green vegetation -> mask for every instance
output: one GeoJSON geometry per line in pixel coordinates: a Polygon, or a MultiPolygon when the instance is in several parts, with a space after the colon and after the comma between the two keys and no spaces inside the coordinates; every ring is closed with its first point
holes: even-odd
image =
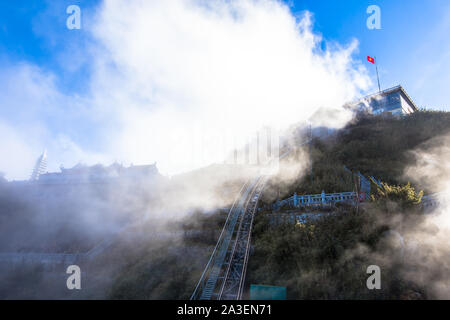
{"type": "Polygon", "coordinates": [[[376,203],[379,209],[387,213],[395,213],[399,210],[412,212],[416,205],[420,204],[423,196],[423,190],[417,193],[410,183],[406,185],[402,186],[391,186],[386,183],[381,182],[381,187],[377,187],[375,192],[372,193],[371,197],[372,201],[376,203]]]}
{"type": "MultiPolygon", "coordinates": [[[[167,242],[159,244],[157,247],[153,246],[143,252],[136,252],[141,256],[135,262],[126,264],[117,276],[109,295],[109,299],[188,299],[192,292],[201,273],[196,271],[201,270],[201,266],[199,266],[194,257],[186,253],[189,248],[177,246],[173,243],[167,242]],[[197,270],[193,267],[197,265],[197,270]]],[[[207,250],[204,250],[203,258],[205,259],[207,250]]]]}
{"type": "MultiPolygon", "coordinates": [[[[435,137],[450,133],[450,113],[422,111],[402,118],[360,114],[352,123],[328,137],[313,139],[313,179],[303,171],[297,175],[282,166],[280,175],[270,180],[263,194],[262,207],[255,219],[252,236],[252,250],[247,273],[247,283],[286,286],[288,299],[424,299],[437,297],[432,289],[433,282],[450,273],[450,267],[435,262],[440,260],[426,254],[434,250],[413,251],[410,258],[404,252],[404,246],[398,242],[398,236],[408,242],[412,230],[422,227],[423,219],[420,208],[423,192],[416,192],[423,186],[411,185],[403,174],[405,168],[415,162],[411,150],[427,147],[427,142],[435,137]],[[273,201],[291,196],[294,192],[308,194],[350,191],[354,189],[353,176],[344,166],[355,172],[359,171],[367,177],[373,176],[386,182],[379,187],[372,184],[371,202],[363,204],[357,209],[348,204],[329,209],[322,218],[302,224],[270,224],[269,217],[273,201]],[[382,290],[368,290],[366,286],[368,265],[378,265],[382,270],[382,290]],[[412,282],[418,272],[422,278],[422,283],[412,282]]],[[[83,269],[89,275],[94,274],[77,298],[144,299],[189,299],[218,238],[227,213],[223,210],[213,214],[195,212],[183,218],[168,219],[167,225],[160,226],[154,221],[127,229],[108,251],[83,269]]],[[[197,191],[205,198],[221,195],[224,206],[231,202],[240,184],[232,181],[227,186],[225,177],[231,177],[235,169],[231,167],[226,173],[211,177],[209,173],[201,180],[195,174],[176,180],[170,190],[176,194],[191,187],[191,179],[204,181],[197,191]],[[215,179],[213,188],[208,182],[215,179]]],[[[10,278],[0,278],[0,288],[12,288],[19,278],[23,284],[32,280],[39,285],[33,290],[18,287],[13,290],[0,290],[0,296],[6,298],[22,297],[33,298],[39,294],[39,288],[59,283],[60,279],[49,280],[42,269],[20,269],[10,278]]],[[[0,219],[6,227],[6,222],[17,221],[17,225],[25,220],[26,215],[13,215],[9,212],[32,212],[28,203],[14,202],[5,191],[0,174],[0,200],[8,210],[0,219]]],[[[436,228],[427,226],[422,232],[435,233],[436,228]]],[[[49,293],[49,298],[61,296],[59,292],[49,293]]],[[[218,166],[211,166],[207,172],[216,172],[218,166]]],[[[302,159],[301,150],[296,150],[298,159],[302,159]]],[[[323,208],[308,212],[325,212],[323,208]]],[[[242,172],[234,172],[238,177],[242,172]]]]}
{"type": "MultiPolygon", "coordinates": [[[[375,116],[362,113],[350,124],[335,134],[324,138],[314,138],[313,156],[313,181],[309,174],[291,178],[292,183],[283,183],[281,176],[272,178],[264,194],[263,201],[266,205],[256,219],[252,239],[255,250],[249,261],[247,284],[261,284],[283,286],[287,287],[288,299],[417,299],[436,298],[432,283],[440,278],[445,279],[447,270],[439,263],[421,263],[431,259],[425,243],[421,250],[412,251],[410,258],[404,255],[404,246],[399,239],[415,241],[413,230],[423,229],[424,221],[420,204],[424,191],[417,192],[415,188],[423,186],[412,186],[404,175],[404,170],[415,161],[412,151],[418,148],[427,149],[429,140],[450,133],[450,112],[422,111],[399,119],[389,115],[375,116]],[[281,200],[295,193],[301,194],[314,194],[322,191],[331,192],[353,191],[354,187],[351,173],[345,170],[344,165],[354,172],[359,171],[367,177],[372,176],[385,182],[379,187],[372,182],[372,202],[365,204],[358,209],[341,206],[335,213],[304,224],[270,225],[266,214],[271,212],[270,205],[278,196],[281,200]],[[368,290],[366,286],[366,267],[376,264],[383,270],[382,290],[368,290]],[[406,275],[412,273],[427,278],[426,274],[432,274],[436,279],[430,278],[429,284],[425,281],[419,284],[406,275]]],[[[436,232],[436,227],[431,226],[427,232],[436,232]]]]}
{"type": "MultiPolygon", "coordinates": [[[[332,214],[307,223],[294,225],[284,224],[276,226],[269,223],[267,214],[271,212],[268,206],[262,209],[256,218],[252,236],[253,253],[250,257],[246,283],[287,286],[288,299],[419,299],[433,298],[433,294],[426,285],[417,285],[404,276],[405,272],[418,267],[409,260],[402,258],[401,250],[390,237],[390,232],[406,233],[408,226],[421,224],[419,205],[423,192],[417,192],[403,177],[403,169],[414,161],[408,152],[434,137],[448,132],[450,127],[450,114],[424,111],[403,118],[384,116],[359,115],[355,121],[332,136],[325,139],[315,138],[313,151],[314,175],[312,183],[309,175],[294,177],[289,181],[280,178],[285,172],[271,180],[263,196],[266,204],[272,203],[277,197],[284,198],[296,192],[300,194],[351,191],[354,187],[352,176],[344,167],[386,181],[380,188],[372,186],[373,202],[362,206],[358,211],[350,206],[342,205],[332,214]],[[379,265],[383,271],[382,290],[367,290],[367,265],[379,265]],[[392,223],[389,219],[400,215],[402,224],[392,223]]],[[[107,297],[114,299],[188,299],[195,286],[220,232],[227,213],[208,215],[198,212],[173,225],[173,229],[184,232],[180,238],[156,242],[144,239],[138,247],[135,242],[121,248],[116,248],[112,259],[126,261],[114,278],[114,283],[107,297]]]]}
{"type": "Polygon", "coordinates": [[[360,171],[367,176],[372,176],[392,184],[404,184],[408,182],[403,175],[405,167],[416,161],[410,152],[435,137],[450,133],[450,112],[422,111],[400,118],[388,115],[375,116],[364,114],[359,115],[355,121],[339,132],[334,143],[327,149],[326,153],[353,170],[360,171]]]}
{"type": "Polygon", "coordinates": [[[417,194],[410,185],[394,186],[383,184],[373,199],[373,203],[367,205],[358,211],[354,208],[342,207],[330,215],[326,215],[319,219],[302,224],[288,224],[276,225],[270,224],[266,214],[261,214],[257,217],[252,238],[255,249],[249,264],[247,284],[267,284],[287,287],[288,299],[409,299],[411,294],[418,298],[426,298],[429,294],[426,287],[416,285],[403,276],[405,271],[415,267],[410,261],[402,259],[401,247],[388,236],[393,229],[403,232],[402,226],[390,224],[385,217],[395,212],[381,210],[387,207],[388,200],[396,209],[395,213],[407,219],[411,223],[416,223],[420,216],[412,216],[411,212],[419,212],[421,193],[417,194]],[[366,286],[367,275],[366,271],[367,267],[376,264],[383,270],[383,281],[382,290],[368,290],[366,286]]]}
{"type": "MultiPolygon", "coordinates": [[[[205,214],[201,212],[195,212],[177,223],[173,222],[171,227],[168,226],[157,230],[157,234],[172,233],[167,240],[143,236],[140,241],[140,245],[136,247],[136,240],[127,244],[122,242],[121,246],[114,249],[116,256],[112,257],[113,261],[122,260],[126,262],[114,277],[113,285],[107,298],[114,299],[189,299],[197,283],[213,249],[225,221],[227,212],[222,211],[214,214],[205,214]]],[[[141,226],[138,233],[147,234],[153,228],[146,226],[141,226]]],[[[113,253],[109,253],[110,258],[113,253]]]]}
{"type": "MultiPolygon", "coordinates": [[[[411,152],[417,148],[427,148],[426,143],[433,138],[450,133],[450,112],[427,111],[423,110],[401,118],[385,114],[376,116],[364,113],[358,114],[354,121],[332,135],[324,138],[314,138],[312,155],[313,161],[313,180],[308,173],[303,171],[296,177],[290,177],[291,181],[286,181],[283,169],[280,175],[274,177],[269,183],[263,199],[265,203],[272,203],[278,196],[282,199],[291,196],[295,191],[299,194],[318,194],[323,190],[328,193],[353,191],[354,187],[351,173],[345,170],[345,166],[355,173],[359,171],[366,177],[372,176],[388,183],[396,185],[409,183],[408,178],[404,176],[404,171],[407,166],[414,164],[415,159],[411,152]]],[[[298,154],[297,159],[303,159],[298,154]]]]}

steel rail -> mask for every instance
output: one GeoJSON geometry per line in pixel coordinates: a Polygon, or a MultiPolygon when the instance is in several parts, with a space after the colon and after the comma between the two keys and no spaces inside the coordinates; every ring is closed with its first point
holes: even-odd
{"type": "MultiPolygon", "coordinates": [[[[254,211],[251,217],[251,220],[249,228],[247,243],[246,252],[244,259],[243,272],[239,286],[237,300],[242,300],[243,292],[244,289],[248,263],[251,245],[251,239],[252,229],[254,218],[257,208],[259,200],[259,195],[258,198],[255,202],[254,209],[253,208],[254,211]]],[[[264,177],[261,183],[261,188],[259,191],[261,194],[263,190],[266,182],[267,181],[264,177]]]]}
{"type": "Polygon", "coordinates": [[[214,249],[206,266],[203,271],[202,275],[197,284],[192,295],[191,294],[190,300],[194,300],[195,299],[201,294],[199,291],[200,286],[202,285],[205,280],[206,273],[210,269],[212,261],[213,261],[216,254],[218,248],[222,241],[231,217],[232,216],[236,206],[236,203],[241,199],[244,188],[250,184],[250,181],[246,181],[248,182],[244,183],[239,192],[233,203],[223,227],[221,233],[214,249]]]}
{"type": "Polygon", "coordinates": [[[255,215],[260,195],[265,183],[264,184],[265,179],[259,176],[258,181],[247,200],[244,212],[242,216],[236,236],[234,246],[229,258],[229,262],[227,268],[218,297],[219,300],[226,299],[233,299],[240,300],[242,297],[243,288],[245,283],[245,277],[250,248],[250,239],[254,215],[255,215]]]}
{"type": "Polygon", "coordinates": [[[232,265],[231,263],[233,260],[235,256],[239,237],[242,231],[242,224],[244,220],[248,207],[249,203],[253,197],[259,184],[260,178],[258,178],[258,182],[255,187],[252,191],[249,196],[246,200],[246,203],[244,208],[243,213],[240,218],[240,222],[238,228],[238,230],[236,236],[236,240],[234,243],[232,251],[229,258],[229,262],[226,270],[219,294],[218,300],[222,300],[223,292],[227,283],[229,275],[230,270],[232,265]]]}

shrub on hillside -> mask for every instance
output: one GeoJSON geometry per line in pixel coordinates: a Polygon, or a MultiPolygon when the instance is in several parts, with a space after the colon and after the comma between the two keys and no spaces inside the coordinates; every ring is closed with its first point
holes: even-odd
{"type": "Polygon", "coordinates": [[[405,185],[401,186],[390,185],[382,182],[381,184],[371,196],[372,201],[380,208],[382,212],[391,213],[398,213],[398,211],[405,212],[405,211],[410,212],[414,207],[418,208],[417,205],[420,204],[423,196],[423,191],[417,192],[415,190],[410,183],[405,185]]]}

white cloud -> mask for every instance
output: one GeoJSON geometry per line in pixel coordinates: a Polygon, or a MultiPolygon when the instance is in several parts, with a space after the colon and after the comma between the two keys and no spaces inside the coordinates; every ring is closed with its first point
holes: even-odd
{"type": "MultiPolygon", "coordinates": [[[[92,88],[97,100],[108,109],[102,111],[115,114],[121,121],[121,125],[113,135],[110,152],[129,160],[143,163],[157,160],[162,171],[171,173],[207,164],[218,159],[213,152],[201,161],[192,161],[193,144],[185,139],[194,136],[194,132],[204,130],[205,134],[217,136],[227,128],[231,128],[238,135],[245,136],[265,125],[271,125],[283,128],[290,124],[307,119],[322,107],[340,108],[343,103],[351,99],[362,89],[367,89],[369,81],[364,69],[353,61],[351,56],[357,46],[356,41],[345,47],[335,46],[333,50],[323,51],[319,49],[320,38],[312,32],[308,13],[298,22],[286,6],[276,1],[117,1],[106,1],[101,8],[94,34],[104,51],[96,57],[97,68],[92,88]],[[168,149],[168,144],[182,151],[174,157],[168,149]]],[[[218,141],[202,142],[203,150],[213,150],[218,141]]]]}
{"type": "MultiPolygon", "coordinates": [[[[35,67],[15,67],[12,72],[26,70],[20,80],[21,85],[10,91],[0,91],[0,98],[5,98],[18,109],[8,113],[2,120],[13,128],[19,121],[24,128],[32,125],[40,128],[41,133],[27,132],[22,140],[29,145],[28,135],[39,141],[30,150],[49,148],[49,162],[54,170],[61,164],[69,166],[79,161],[87,163],[112,160],[138,164],[157,162],[162,172],[172,174],[220,161],[223,149],[218,142],[226,131],[238,136],[248,136],[265,124],[283,128],[293,123],[304,121],[319,110],[331,107],[338,116],[332,118],[332,126],[342,126],[348,119],[347,114],[338,115],[342,104],[367,89],[370,84],[365,68],[351,59],[357,47],[356,41],[344,46],[333,44],[326,50],[320,49],[322,39],[313,32],[308,12],[300,21],[294,17],[287,6],[277,1],[268,0],[204,1],[200,0],[146,1],[111,0],[103,2],[99,9],[86,50],[87,54],[93,53],[89,65],[92,75],[87,80],[90,94],[80,97],[67,96],[56,89],[54,77],[35,67]],[[59,142],[62,135],[71,141],[72,151],[63,153],[59,142]]],[[[5,81],[16,78],[10,73],[5,81]]],[[[14,169],[8,167],[0,169],[9,172],[14,169]]]]}
{"type": "Polygon", "coordinates": [[[413,152],[415,163],[406,169],[405,175],[418,185],[426,188],[431,192],[438,192],[439,204],[431,213],[424,216],[420,222],[405,234],[408,243],[415,246],[411,258],[415,268],[408,271],[411,280],[431,289],[433,294],[439,299],[450,299],[449,261],[450,253],[448,246],[450,230],[450,164],[448,160],[450,156],[450,135],[436,137],[428,141],[413,152]]]}
{"type": "Polygon", "coordinates": [[[2,156],[0,160],[0,171],[6,173],[6,179],[25,179],[29,178],[36,160],[43,150],[47,148],[50,159],[49,164],[49,171],[57,171],[60,164],[71,166],[81,160],[91,163],[98,161],[105,160],[105,157],[91,151],[86,146],[80,147],[68,136],[68,132],[74,132],[84,130],[79,126],[83,123],[80,118],[86,118],[86,109],[80,106],[81,98],[66,96],[59,91],[55,84],[55,76],[44,71],[40,68],[27,63],[11,64],[6,68],[0,69],[0,102],[0,152],[2,156]]]}
{"type": "Polygon", "coordinates": [[[27,139],[18,132],[15,129],[4,123],[0,122],[0,137],[1,135],[0,152],[2,155],[0,158],[0,171],[6,174],[5,178],[9,179],[13,178],[24,179],[29,178],[34,164],[33,158],[39,151],[32,148],[28,143],[27,139]]]}

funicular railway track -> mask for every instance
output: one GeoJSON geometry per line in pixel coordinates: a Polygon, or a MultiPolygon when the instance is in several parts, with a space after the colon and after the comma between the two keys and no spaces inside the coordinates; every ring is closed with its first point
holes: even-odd
{"type": "Polygon", "coordinates": [[[251,230],[259,199],[265,183],[265,177],[260,176],[246,183],[242,188],[229,213],[218,241],[197,285],[191,297],[191,300],[239,300],[242,298],[245,282],[246,271],[250,250],[251,230]]]}

